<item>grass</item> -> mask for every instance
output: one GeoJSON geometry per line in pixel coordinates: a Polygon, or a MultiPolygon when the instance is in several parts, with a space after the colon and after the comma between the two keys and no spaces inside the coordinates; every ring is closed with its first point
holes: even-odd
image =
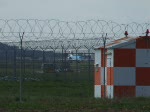
{"type": "MultiPolygon", "coordinates": [[[[93,80],[94,67],[94,63],[92,62],[90,62],[90,67],[88,62],[79,62],[81,63],[74,62],[70,63],[71,68],[72,72],[67,72],[51,73],[41,73],[44,71],[41,68],[41,63],[32,63],[26,62],[24,67],[24,62],[23,65],[22,74],[24,78],[33,80],[31,79],[40,80],[63,80],[76,81],[83,80],[81,81],[93,80]],[[33,64],[34,64],[34,68],[33,69],[33,64]]],[[[17,63],[17,67],[15,68],[13,67],[13,63],[11,63],[7,64],[7,68],[5,67],[6,62],[4,65],[0,64],[1,68],[0,69],[0,80],[3,80],[4,78],[10,80],[14,79],[14,77],[18,79],[19,79],[20,75],[20,63],[17,63]]],[[[58,63],[56,64],[60,64],[62,63],[61,61],[58,63]]]]}
{"type": "Polygon", "coordinates": [[[43,81],[38,82],[38,81],[33,82],[27,81],[29,82],[23,82],[23,101],[21,104],[19,101],[19,82],[0,81],[0,112],[6,111],[7,112],[118,112],[149,112],[150,110],[150,98],[133,98],[115,99],[111,100],[105,99],[94,99],[93,96],[93,83],[88,81],[84,82],[79,82],[49,81],[43,81]]]}

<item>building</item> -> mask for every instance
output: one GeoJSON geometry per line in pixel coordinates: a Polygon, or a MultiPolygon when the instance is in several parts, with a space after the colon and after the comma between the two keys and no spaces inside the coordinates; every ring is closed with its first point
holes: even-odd
{"type": "Polygon", "coordinates": [[[150,96],[150,36],[142,36],[140,37],[135,37],[137,38],[129,37],[125,37],[108,44],[104,47],[100,47],[95,49],[95,77],[94,94],[95,98],[101,98],[105,97],[109,98],[122,97],[146,97],[150,96]]]}

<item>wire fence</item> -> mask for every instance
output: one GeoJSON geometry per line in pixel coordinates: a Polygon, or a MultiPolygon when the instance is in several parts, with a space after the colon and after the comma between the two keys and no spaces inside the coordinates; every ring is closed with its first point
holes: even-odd
{"type": "MultiPolygon", "coordinates": [[[[75,62],[73,69],[78,69],[80,65],[78,61],[84,61],[88,67],[85,69],[89,69],[93,68],[94,52],[94,48],[108,43],[119,38],[124,37],[126,31],[129,36],[133,37],[141,35],[145,35],[146,30],[150,28],[150,23],[141,23],[141,24],[134,22],[126,24],[121,24],[112,21],[98,20],[76,21],[77,22],[66,21],[62,21],[54,19],[50,20],[21,19],[17,20],[6,20],[0,19],[0,42],[1,51],[0,49],[1,55],[1,65],[4,69],[1,70],[1,74],[5,77],[11,72],[16,78],[17,71],[20,70],[27,71],[33,74],[37,74],[37,70],[42,74],[42,66],[50,66],[48,64],[57,62],[58,63],[70,63],[71,61],[75,62]],[[105,33],[107,37],[104,38],[105,33]],[[42,65],[46,64],[48,65],[42,65]],[[30,71],[29,68],[27,68],[30,67],[30,71]],[[17,69],[18,66],[18,70],[17,69]]],[[[90,70],[88,70],[88,73],[91,73],[90,70]]],[[[59,65],[54,65],[57,66],[59,65]]],[[[74,70],[77,71],[79,70],[74,70]]]]}
{"type": "MultiPolygon", "coordinates": [[[[77,22],[54,20],[56,19],[50,20],[26,20],[21,19],[17,20],[6,20],[0,19],[0,81],[16,81],[20,82],[20,101],[22,98],[22,83],[30,81],[53,81],[76,82],[82,82],[86,81],[92,83],[93,83],[94,79],[94,48],[100,46],[104,44],[104,34],[107,40],[105,43],[106,44],[112,41],[120,38],[124,36],[125,31],[127,31],[129,36],[133,37],[141,35],[145,35],[146,30],[150,28],[150,23],[141,23],[141,24],[134,22],[127,24],[121,24],[112,21],[98,20],[76,21],[77,22]]],[[[94,91],[90,87],[91,90],[87,89],[87,95],[92,95],[90,91],[94,91]]],[[[86,93],[83,89],[82,94],[86,93]]]]}
{"type": "Polygon", "coordinates": [[[8,49],[3,47],[0,51],[0,80],[5,80],[10,81],[15,80],[19,81],[20,79],[20,73],[22,73],[23,77],[22,76],[23,80],[36,81],[56,80],[67,81],[91,81],[93,80],[94,66],[94,53],[89,52],[85,52],[79,53],[77,49],[76,53],[69,53],[63,49],[62,48],[62,52],[56,50],[42,51],[34,49],[22,49],[22,50],[15,47],[8,47],[8,49]]]}
{"type": "Polygon", "coordinates": [[[22,19],[14,20],[6,20],[0,19],[0,41],[1,53],[0,57],[1,69],[0,74],[2,78],[0,79],[4,79],[9,76],[14,76],[10,79],[17,79],[17,75],[20,71],[24,73],[35,74],[30,76],[38,77],[35,75],[44,73],[43,70],[46,69],[41,67],[45,66],[54,66],[54,69],[59,67],[59,69],[63,67],[67,69],[67,68],[63,66],[69,66],[72,67],[73,71],[82,71],[78,69],[85,64],[85,72],[87,69],[87,73],[93,73],[94,61],[94,48],[100,46],[104,44],[104,35],[106,34],[106,38],[105,44],[125,36],[125,31],[129,36],[133,36],[145,35],[146,30],[149,29],[150,25],[149,23],[138,23],[134,22],[126,24],[121,24],[112,21],[98,20],[76,21],[77,22],[55,20],[57,19],[49,20],[22,19]],[[53,63],[55,65],[49,65],[53,63]]]}

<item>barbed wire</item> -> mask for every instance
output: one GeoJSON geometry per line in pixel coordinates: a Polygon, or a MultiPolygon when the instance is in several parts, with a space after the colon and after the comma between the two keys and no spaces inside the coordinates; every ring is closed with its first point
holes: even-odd
{"type": "Polygon", "coordinates": [[[108,42],[115,40],[119,38],[124,37],[124,31],[128,31],[129,36],[140,36],[145,35],[145,31],[150,28],[150,23],[139,23],[133,22],[126,24],[120,24],[116,22],[112,21],[98,20],[76,21],[77,22],[67,21],[62,21],[55,19],[47,20],[27,19],[6,20],[0,19],[0,42],[4,42],[11,45],[11,44],[16,45],[20,42],[19,33],[25,32],[23,40],[24,44],[24,46],[31,46],[33,47],[38,46],[41,48],[45,48],[49,46],[54,49],[61,47],[68,48],[68,46],[73,46],[71,47],[77,48],[80,46],[88,47],[97,46],[101,44],[102,42],[102,35],[106,33],[107,33],[108,39],[107,43],[108,42]]]}

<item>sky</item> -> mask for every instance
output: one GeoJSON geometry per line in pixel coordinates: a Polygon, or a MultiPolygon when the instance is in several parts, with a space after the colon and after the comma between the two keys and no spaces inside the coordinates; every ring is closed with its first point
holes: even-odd
{"type": "Polygon", "coordinates": [[[145,22],[149,21],[150,17],[150,0],[0,0],[0,19],[45,19],[58,19],[64,21],[82,21],[94,19],[95,20],[99,20],[97,19],[104,20],[112,20],[112,21],[124,23],[129,22],[145,22]]]}

